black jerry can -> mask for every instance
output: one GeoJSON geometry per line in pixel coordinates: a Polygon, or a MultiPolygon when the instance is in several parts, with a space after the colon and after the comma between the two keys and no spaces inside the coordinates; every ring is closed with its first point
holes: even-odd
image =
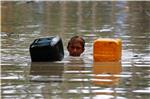
{"type": "Polygon", "coordinates": [[[36,62],[51,61],[61,61],[64,57],[64,53],[63,44],[61,38],[57,36],[55,37],[52,36],[52,37],[43,38],[35,39],[33,43],[30,46],[30,54],[32,62],[36,62]]]}

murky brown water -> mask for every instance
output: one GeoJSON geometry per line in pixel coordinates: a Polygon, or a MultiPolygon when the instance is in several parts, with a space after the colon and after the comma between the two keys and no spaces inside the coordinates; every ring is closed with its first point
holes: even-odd
{"type": "Polygon", "coordinates": [[[88,1],[82,2],[37,2],[39,1],[33,2],[21,2],[15,1],[17,2],[1,2],[2,15],[1,16],[1,65],[1,94],[2,99],[30,99],[34,98],[41,99],[149,99],[150,95],[150,41],[149,43],[150,35],[150,2],[104,2],[92,2],[88,1]],[[65,51],[65,60],[58,62],[32,63],[30,57],[29,50],[29,46],[35,38],[51,36],[54,36],[59,35],[63,40],[65,51]],[[94,39],[101,38],[118,38],[122,39],[122,58],[121,62],[113,63],[93,63],[93,54],[92,49],[94,39]],[[66,45],[68,41],[73,35],[82,35],[86,41],[86,48],[84,54],[81,58],[68,58],[68,53],[66,49],[66,45]]]}

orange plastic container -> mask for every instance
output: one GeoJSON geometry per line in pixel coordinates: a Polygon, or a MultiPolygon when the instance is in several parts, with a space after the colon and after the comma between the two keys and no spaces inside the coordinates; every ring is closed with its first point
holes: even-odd
{"type": "Polygon", "coordinates": [[[119,61],[121,58],[121,54],[122,48],[121,46],[122,44],[120,39],[115,39],[105,38],[102,38],[98,39],[94,41],[93,50],[93,57],[95,62],[105,62],[109,61],[107,62],[112,61],[110,62],[119,61]]]}

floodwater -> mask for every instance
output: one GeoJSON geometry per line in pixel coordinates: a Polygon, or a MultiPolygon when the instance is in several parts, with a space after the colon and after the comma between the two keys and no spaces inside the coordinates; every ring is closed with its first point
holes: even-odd
{"type": "Polygon", "coordinates": [[[135,1],[130,2],[122,1],[110,2],[112,1],[93,1],[95,2],[87,1],[82,2],[68,1],[51,1],[47,2],[33,1],[21,1],[23,2],[15,1],[2,1],[1,4],[1,71],[1,98],[4,99],[149,99],[150,95],[150,2],[142,1],[137,2],[135,1]],[[56,62],[40,62],[32,63],[30,58],[29,47],[33,40],[40,37],[56,36],[54,35],[58,35],[62,38],[65,52],[65,56],[64,60],[56,62]],[[93,62],[93,41],[98,38],[118,38],[122,39],[122,58],[120,62],[103,62],[97,63],[93,62]],[[68,53],[66,49],[67,41],[74,35],[79,35],[83,36],[86,42],[85,51],[81,58],[68,58],[68,53]]]}

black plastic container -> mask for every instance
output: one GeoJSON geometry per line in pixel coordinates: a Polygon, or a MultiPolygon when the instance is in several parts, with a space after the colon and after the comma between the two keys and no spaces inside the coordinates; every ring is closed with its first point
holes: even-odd
{"type": "Polygon", "coordinates": [[[30,53],[32,62],[36,62],[49,61],[60,61],[62,60],[64,56],[64,52],[63,45],[62,41],[60,37],[56,36],[57,37],[53,37],[43,38],[35,39],[34,41],[30,46],[30,53]]]}

